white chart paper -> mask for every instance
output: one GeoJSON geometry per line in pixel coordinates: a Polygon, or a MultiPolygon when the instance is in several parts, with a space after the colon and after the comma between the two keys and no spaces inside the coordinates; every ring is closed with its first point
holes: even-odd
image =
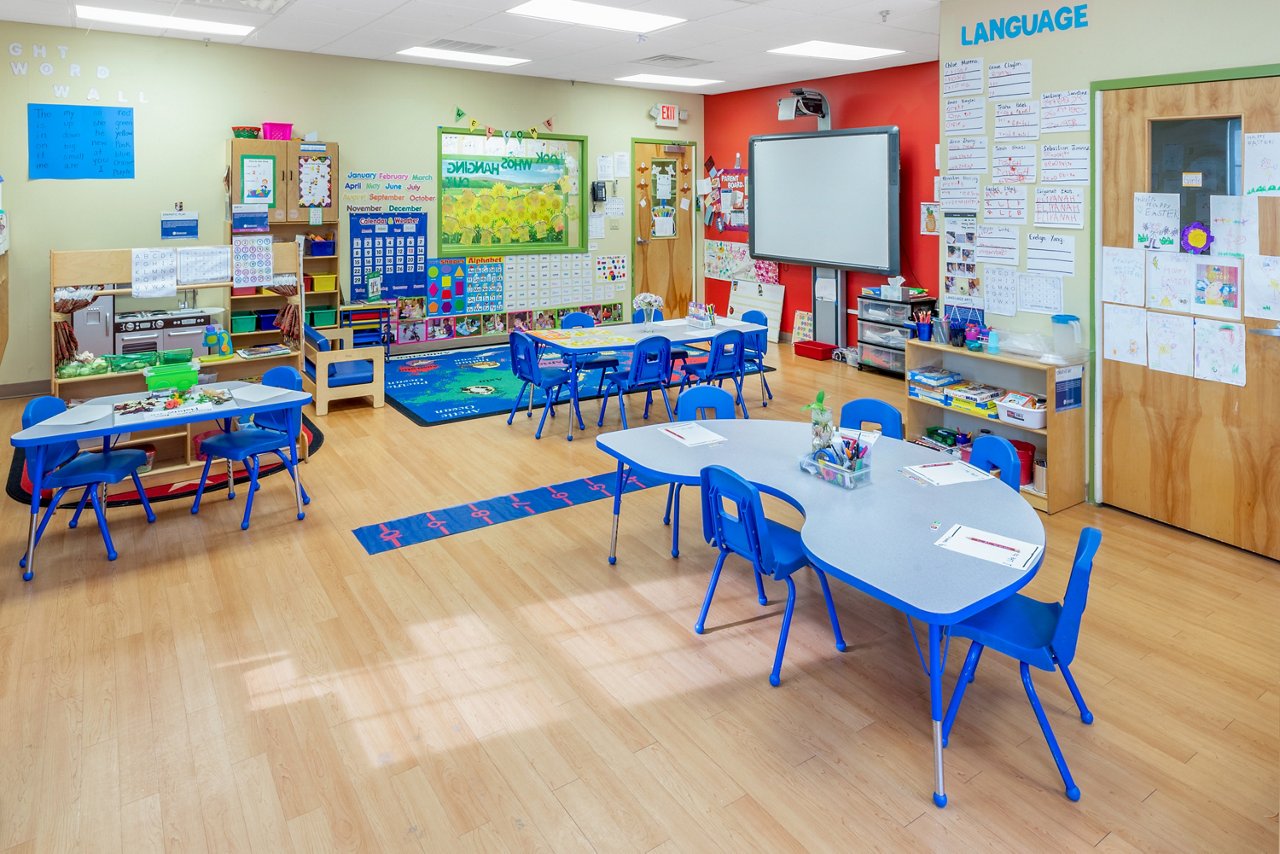
{"type": "Polygon", "coordinates": [[[988,265],[983,270],[983,288],[985,299],[985,310],[987,315],[1015,316],[1018,310],[1017,293],[1018,270],[1011,267],[988,265]]]}
{"type": "Polygon", "coordinates": [[[1090,144],[1046,144],[1041,146],[1041,182],[1048,184],[1088,184],[1090,180],[1090,144]]]}
{"type": "Polygon", "coordinates": [[[974,94],[982,94],[984,86],[984,77],[983,73],[984,63],[981,58],[971,58],[967,59],[944,61],[942,71],[943,75],[942,90],[944,96],[950,96],[974,94]]]}
{"type": "Polygon", "coordinates": [[[1102,268],[1101,285],[1102,301],[1138,306],[1146,304],[1145,274],[1147,258],[1145,250],[1105,246],[1102,251],[1102,268]]]}
{"type": "Polygon", "coordinates": [[[1027,224],[1027,187],[1022,185],[992,185],[984,187],[983,212],[984,222],[990,224],[1027,224]]]}
{"type": "Polygon", "coordinates": [[[177,280],[179,284],[193,284],[227,282],[232,280],[231,248],[227,246],[201,246],[199,247],[185,247],[177,250],[178,264],[177,280]]]}
{"type": "Polygon", "coordinates": [[[1032,92],[1032,60],[1026,59],[987,64],[988,96],[991,100],[1029,97],[1032,92]]]}
{"type": "Polygon", "coordinates": [[[1246,329],[1244,324],[1194,317],[1195,359],[1194,377],[1239,386],[1246,385],[1246,329]]]}
{"type": "Polygon", "coordinates": [[[1251,255],[1246,257],[1244,264],[1244,312],[1246,316],[1280,321],[1280,256],[1251,255]]]}
{"type": "Polygon", "coordinates": [[[1048,273],[1070,276],[1075,275],[1076,265],[1075,237],[1045,232],[1029,232],[1027,236],[1027,257],[1026,266],[1028,271],[1048,273]]]}
{"type": "Polygon", "coordinates": [[[1089,90],[1084,88],[1042,93],[1040,97],[1041,111],[1041,132],[1045,134],[1052,133],[1079,132],[1089,130],[1089,90]]]}
{"type": "Polygon", "coordinates": [[[132,277],[131,296],[135,298],[152,298],[177,296],[177,255],[174,249],[144,248],[133,248],[132,253],[132,277]]]}
{"type": "Polygon", "coordinates": [[[1036,166],[1036,152],[1034,143],[995,144],[992,153],[992,182],[999,184],[1014,184],[1035,183],[1037,171],[1036,166]]]}
{"type": "Polygon", "coordinates": [[[1194,319],[1189,316],[1150,311],[1147,315],[1147,353],[1148,367],[1154,370],[1189,377],[1193,375],[1194,363],[1194,319]]]}
{"type": "Polygon", "coordinates": [[[983,173],[988,172],[988,139],[984,136],[954,136],[946,138],[947,150],[947,169],[950,174],[983,173]]]}
{"type": "Polygon", "coordinates": [[[1063,276],[1029,272],[1019,272],[1018,277],[1018,307],[1020,311],[1045,314],[1058,314],[1062,312],[1063,300],[1063,276]]]}
{"type": "Polygon", "coordinates": [[[948,175],[941,178],[939,200],[943,211],[949,213],[955,212],[966,213],[977,212],[979,205],[979,179],[975,176],[954,176],[948,175]]]}
{"type": "Polygon", "coordinates": [[[976,135],[985,133],[986,107],[986,100],[981,97],[966,96],[957,98],[947,98],[944,102],[944,125],[945,135],[976,135]]]}
{"type": "Polygon", "coordinates": [[[984,223],[977,227],[977,243],[976,262],[990,265],[1019,266],[1021,262],[1020,229],[1014,226],[993,225],[984,223]]]}
{"type": "Polygon", "coordinates": [[[995,103],[994,138],[998,141],[1037,140],[1040,134],[1039,121],[1039,101],[1019,100],[995,103]]]}
{"type": "Polygon", "coordinates": [[[1067,187],[1036,187],[1034,199],[1034,225],[1043,227],[1083,229],[1084,225],[1085,200],[1083,189],[1067,187]]]}
{"type": "Polygon", "coordinates": [[[1103,304],[1103,350],[1105,359],[1146,366],[1147,362],[1147,334],[1146,313],[1143,308],[1124,305],[1103,304]]]}

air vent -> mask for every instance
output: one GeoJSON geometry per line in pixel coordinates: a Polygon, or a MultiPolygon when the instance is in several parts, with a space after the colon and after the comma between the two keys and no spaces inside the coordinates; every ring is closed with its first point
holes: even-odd
{"type": "Polygon", "coordinates": [[[487,53],[497,50],[496,46],[446,39],[440,39],[427,43],[422,46],[435,49],[469,53],[487,53]]]}
{"type": "Polygon", "coordinates": [[[660,54],[633,61],[637,63],[666,68],[687,68],[710,63],[710,61],[688,57],[666,54],[660,54]]]}

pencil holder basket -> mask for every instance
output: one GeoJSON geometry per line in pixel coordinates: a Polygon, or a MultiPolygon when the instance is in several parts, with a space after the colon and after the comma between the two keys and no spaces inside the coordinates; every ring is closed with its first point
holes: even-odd
{"type": "Polygon", "coordinates": [[[868,484],[871,478],[871,465],[865,460],[859,461],[859,468],[855,469],[838,466],[816,454],[809,454],[800,458],[799,465],[802,470],[822,480],[833,483],[845,489],[855,489],[868,484]]]}

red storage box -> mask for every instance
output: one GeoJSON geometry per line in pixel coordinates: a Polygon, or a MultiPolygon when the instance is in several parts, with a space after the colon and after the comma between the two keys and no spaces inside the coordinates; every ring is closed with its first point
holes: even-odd
{"type": "Polygon", "coordinates": [[[830,360],[836,347],[835,345],[816,341],[804,341],[796,342],[793,346],[794,352],[798,355],[817,360],[830,360]]]}
{"type": "Polygon", "coordinates": [[[1020,483],[1024,485],[1031,484],[1033,479],[1033,464],[1036,452],[1035,446],[1031,443],[1016,439],[1011,441],[1017,452],[1020,465],[1020,483]]]}
{"type": "Polygon", "coordinates": [[[233,296],[247,296],[256,295],[259,290],[256,286],[242,286],[240,287],[233,287],[231,290],[233,296]]]}

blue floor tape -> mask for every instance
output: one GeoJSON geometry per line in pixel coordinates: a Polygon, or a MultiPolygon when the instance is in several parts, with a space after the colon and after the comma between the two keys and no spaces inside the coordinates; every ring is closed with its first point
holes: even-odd
{"type": "MultiPolygon", "coordinates": [[[[596,476],[583,478],[414,515],[378,524],[363,526],[352,531],[370,555],[478,529],[559,509],[613,497],[616,480],[616,471],[596,476]]],[[[654,486],[631,473],[624,487],[624,494],[654,486]]]]}

